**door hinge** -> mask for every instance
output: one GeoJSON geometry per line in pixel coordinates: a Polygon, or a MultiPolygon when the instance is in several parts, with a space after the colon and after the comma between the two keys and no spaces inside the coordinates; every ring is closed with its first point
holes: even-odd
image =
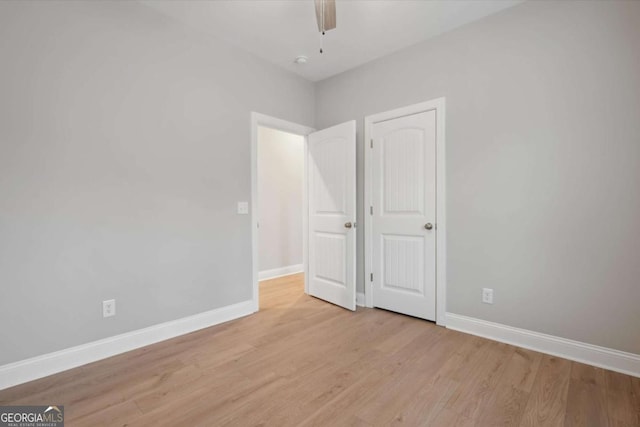
{"type": "Polygon", "coordinates": [[[370,139],[370,148],[373,148],[373,139],[370,139]]]}
{"type": "Polygon", "coordinates": [[[373,215],[373,206],[370,206],[370,215],[373,215]]]}
{"type": "Polygon", "coordinates": [[[373,282],[373,273],[370,273],[370,281],[373,282]]]}

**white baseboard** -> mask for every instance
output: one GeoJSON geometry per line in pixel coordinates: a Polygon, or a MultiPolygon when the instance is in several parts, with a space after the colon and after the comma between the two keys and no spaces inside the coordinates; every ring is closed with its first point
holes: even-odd
{"type": "Polygon", "coordinates": [[[447,328],[498,341],[583,363],[638,377],[640,377],[640,355],[634,354],[563,338],[509,326],[451,313],[447,313],[447,328]]]}
{"type": "Polygon", "coordinates": [[[258,274],[259,280],[264,280],[271,279],[288,275],[298,273],[304,272],[304,264],[295,264],[297,265],[292,265],[273,269],[261,271],[258,274]]]}
{"type": "Polygon", "coordinates": [[[245,301],[206,312],[164,323],[55,352],[8,364],[0,367],[0,390],[57,373],[119,354],[162,341],[248,315],[255,311],[253,301],[245,301]]]}
{"type": "Polygon", "coordinates": [[[365,294],[361,292],[357,292],[356,295],[356,305],[358,306],[365,307],[365,294]]]}

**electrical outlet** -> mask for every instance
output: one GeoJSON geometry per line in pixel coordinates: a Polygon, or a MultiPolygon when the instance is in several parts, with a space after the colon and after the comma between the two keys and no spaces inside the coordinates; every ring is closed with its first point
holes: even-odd
{"type": "Polygon", "coordinates": [[[493,289],[487,288],[483,288],[482,291],[482,302],[488,304],[493,304],[493,289]]]}
{"type": "Polygon", "coordinates": [[[107,300],[103,301],[103,318],[115,316],[116,312],[116,303],[114,299],[110,300],[107,300]]]}

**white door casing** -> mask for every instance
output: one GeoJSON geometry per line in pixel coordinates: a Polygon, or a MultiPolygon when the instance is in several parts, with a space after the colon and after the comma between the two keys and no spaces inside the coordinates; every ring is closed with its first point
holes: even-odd
{"type": "Polygon", "coordinates": [[[351,310],[355,310],[355,295],[356,215],[356,145],[355,137],[356,127],[355,120],[332,127],[308,135],[308,170],[307,189],[309,213],[308,220],[308,272],[309,294],[351,310]]]}
{"type": "Polygon", "coordinates": [[[365,267],[370,274],[365,289],[367,306],[379,307],[444,324],[445,314],[445,282],[446,266],[445,262],[444,179],[444,98],[368,117],[365,124],[365,136],[369,144],[366,155],[366,208],[370,210],[366,216],[365,267]]]}

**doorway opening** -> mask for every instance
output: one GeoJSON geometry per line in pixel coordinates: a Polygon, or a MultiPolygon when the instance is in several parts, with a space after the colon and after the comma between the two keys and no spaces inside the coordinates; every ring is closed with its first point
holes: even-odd
{"type": "Polygon", "coordinates": [[[303,246],[304,184],[304,136],[259,125],[257,146],[258,202],[258,273],[262,293],[261,303],[263,307],[277,305],[279,297],[284,292],[302,292],[301,286],[304,282],[303,246]]]}
{"type": "MultiPolygon", "coordinates": [[[[345,122],[319,131],[293,123],[252,112],[252,143],[251,147],[252,197],[251,218],[252,224],[253,307],[256,312],[260,307],[260,270],[263,277],[290,273],[298,264],[275,266],[265,264],[260,258],[262,231],[261,204],[274,205],[273,197],[261,198],[259,181],[260,140],[276,130],[303,137],[303,143],[302,236],[302,262],[304,270],[304,293],[354,311],[356,304],[355,279],[356,221],[356,121],[345,122]]],[[[266,241],[262,251],[271,251],[273,242],[266,241]]],[[[295,136],[275,138],[284,142],[295,136]]],[[[287,210],[295,211],[296,207],[288,203],[287,210]]]]}
{"type": "Polygon", "coordinates": [[[306,263],[306,220],[307,216],[305,182],[306,136],[314,130],[305,126],[252,112],[252,219],[253,299],[255,312],[260,309],[260,290],[262,286],[269,290],[269,298],[276,297],[281,290],[300,291],[302,281],[306,284],[304,271],[306,263]]]}

